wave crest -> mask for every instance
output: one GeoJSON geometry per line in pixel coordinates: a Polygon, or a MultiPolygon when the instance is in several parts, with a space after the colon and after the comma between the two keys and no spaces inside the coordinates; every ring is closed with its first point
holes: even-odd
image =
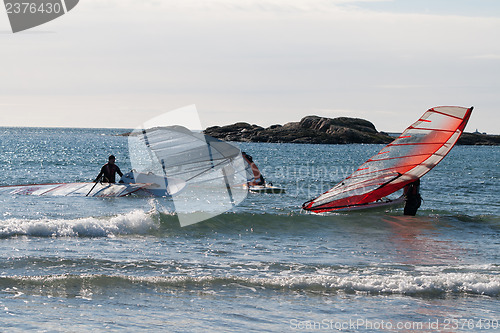
{"type": "Polygon", "coordinates": [[[119,235],[142,234],[147,234],[159,229],[159,223],[155,213],[139,210],[135,210],[125,214],[108,217],[90,217],[75,219],[50,219],[46,218],[38,220],[15,218],[8,219],[0,222],[0,238],[6,238],[24,235],[26,236],[45,237],[111,237],[119,235]]]}
{"type": "Polygon", "coordinates": [[[413,276],[403,273],[399,273],[385,276],[381,275],[365,276],[358,275],[342,276],[320,276],[314,275],[259,277],[216,276],[212,275],[198,276],[155,276],[143,277],[120,275],[68,275],[0,277],[0,285],[4,291],[13,290],[25,292],[35,292],[43,286],[43,293],[77,295],[84,289],[86,294],[99,294],[105,292],[112,292],[116,288],[151,288],[158,292],[169,293],[173,290],[194,292],[201,290],[214,293],[227,292],[233,290],[253,292],[262,292],[266,290],[272,292],[301,292],[321,294],[343,293],[372,295],[389,294],[399,294],[413,296],[440,297],[447,294],[460,295],[480,295],[494,297],[500,297],[500,276],[494,274],[469,272],[471,273],[440,273],[436,275],[425,275],[413,276]]]}

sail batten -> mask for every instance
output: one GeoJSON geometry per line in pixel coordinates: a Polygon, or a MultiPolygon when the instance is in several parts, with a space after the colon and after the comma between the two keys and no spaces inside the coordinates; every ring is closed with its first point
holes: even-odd
{"type": "Polygon", "coordinates": [[[452,130],[443,129],[435,128],[425,128],[415,127],[411,127],[411,129],[424,130],[428,131],[432,131],[449,132],[455,132],[452,130]]]}
{"type": "MultiPolygon", "coordinates": [[[[352,179],[361,177],[365,177],[373,174],[380,173],[378,172],[393,170],[392,168],[388,168],[386,169],[381,169],[379,170],[366,173],[354,175],[354,174],[350,176],[347,178],[345,179],[352,179]]],[[[407,164],[406,167],[414,167],[422,164],[407,164]]]]}
{"type": "Polygon", "coordinates": [[[388,161],[398,159],[402,159],[410,157],[428,156],[428,154],[413,154],[415,155],[399,156],[395,157],[383,158],[369,161],[371,162],[388,161]]]}
{"type": "Polygon", "coordinates": [[[426,145],[442,145],[442,143],[438,142],[417,142],[413,143],[407,143],[395,144],[391,144],[391,146],[409,146],[426,145]]]}
{"type": "Polygon", "coordinates": [[[413,124],[406,129],[401,135],[364,163],[352,174],[334,187],[317,197],[303,204],[304,209],[316,212],[328,212],[352,206],[362,206],[376,201],[401,189],[408,184],[423,176],[441,161],[453,147],[463,131],[472,112],[472,108],[443,106],[429,109],[413,124]]]}

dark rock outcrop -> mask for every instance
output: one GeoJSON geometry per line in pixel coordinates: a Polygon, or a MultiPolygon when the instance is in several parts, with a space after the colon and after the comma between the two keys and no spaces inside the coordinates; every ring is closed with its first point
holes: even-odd
{"type": "MultiPolygon", "coordinates": [[[[241,122],[225,126],[215,126],[207,128],[204,132],[208,135],[227,141],[256,142],[291,143],[339,144],[358,143],[374,143],[378,144],[389,143],[396,138],[383,132],[378,132],[372,123],[363,119],[342,117],[336,118],[330,118],[314,116],[307,116],[298,122],[292,122],[281,125],[277,124],[264,128],[260,126],[241,122]]],[[[500,145],[500,135],[489,135],[477,133],[464,133],[456,144],[461,145],[500,145]]]]}
{"type": "MultiPolygon", "coordinates": [[[[391,135],[384,132],[378,132],[372,123],[364,119],[343,117],[335,118],[330,118],[314,116],[306,116],[299,122],[291,122],[283,125],[277,124],[264,128],[257,125],[252,125],[244,122],[240,122],[230,125],[209,127],[203,132],[213,137],[227,141],[254,142],[283,143],[299,143],[332,144],[366,143],[381,144],[392,142],[396,138],[395,134],[391,135]]],[[[482,134],[477,132],[471,133],[465,132],[459,139],[456,145],[500,145],[500,135],[494,135],[482,134]]],[[[126,136],[133,134],[129,132],[117,135],[126,136]]]]}
{"type": "Polygon", "coordinates": [[[459,139],[457,143],[459,145],[500,145],[500,135],[491,135],[476,133],[470,133],[464,132],[459,139]]]}
{"type": "Polygon", "coordinates": [[[227,141],[258,142],[295,143],[318,143],[335,144],[358,143],[386,143],[390,142],[394,139],[385,133],[377,131],[375,127],[371,122],[362,119],[341,117],[339,118],[329,118],[314,116],[308,116],[303,118],[300,122],[293,122],[282,125],[273,125],[267,128],[240,122],[232,125],[210,127],[205,130],[205,134],[227,141]]]}

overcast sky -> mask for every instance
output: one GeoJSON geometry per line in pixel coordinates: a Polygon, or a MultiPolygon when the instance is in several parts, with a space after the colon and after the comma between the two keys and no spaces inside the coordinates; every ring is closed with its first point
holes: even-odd
{"type": "Polygon", "coordinates": [[[306,115],[359,117],[372,121],[379,130],[400,132],[431,107],[443,105],[476,106],[467,130],[500,134],[500,0],[388,0],[384,1],[314,0],[162,0],[82,0],[74,9],[60,18],[25,32],[12,34],[5,9],[0,11],[0,126],[135,127],[150,118],[185,105],[196,104],[203,126],[221,125],[242,121],[265,126],[299,120],[306,115]]]}

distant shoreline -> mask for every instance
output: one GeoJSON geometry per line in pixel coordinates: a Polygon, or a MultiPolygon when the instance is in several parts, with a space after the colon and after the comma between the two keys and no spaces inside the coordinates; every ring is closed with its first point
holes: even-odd
{"type": "MultiPolygon", "coordinates": [[[[314,116],[306,116],[298,122],[291,122],[283,125],[277,124],[264,128],[260,126],[243,122],[222,126],[214,126],[206,128],[204,133],[211,136],[225,141],[248,142],[287,143],[337,144],[350,144],[354,143],[375,144],[390,143],[397,137],[396,133],[378,132],[372,122],[363,119],[343,117],[337,118],[329,118],[314,116]]],[[[490,145],[495,146],[500,145],[500,135],[492,135],[477,133],[464,132],[456,144],[461,145],[490,145]]]]}

